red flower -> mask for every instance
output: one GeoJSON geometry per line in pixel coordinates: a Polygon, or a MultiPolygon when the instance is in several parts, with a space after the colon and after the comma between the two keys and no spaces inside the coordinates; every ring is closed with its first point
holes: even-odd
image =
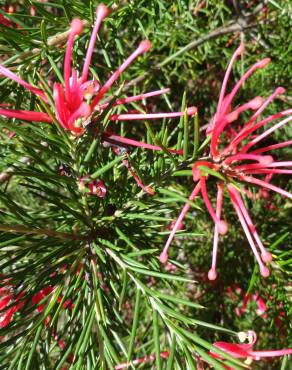
{"type": "Polygon", "coordinates": [[[17,311],[19,311],[24,304],[24,300],[20,301],[21,297],[24,295],[24,292],[18,294],[15,299],[11,291],[9,283],[6,287],[2,288],[0,288],[0,294],[1,298],[0,303],[0,328],[2,328],[6,327],[10,323],[13,316],[17,311]],[[3,311],[7,306],[11,306],[11,307],[4,311],[3,311]],[[12,307],[11,305],[13,301],[14,305],[12,307]]]}
{"type": "MultiPolygon", "coordinates": [[[[237,334],[241,342],[245,341],[247,339],[249,343],[245,344],[232,343],[226,342],[215,342],[213,345],[219,349],[236,358],[245,358],[248,363],[251,363],[252,360],[259,360],[263,358],[273,357],[277,357],[292,354],[292,348],[277,350],[272,350],[254,351],[253,347],[256,342],[257,338],[256,333],[252,331],[248,331],[247,333],[241,332],[237,334]]],[[[222,359],[222,357],[215,353],[211,351],[210,353],[214,358],[218,358],[222,359]]],[[[231,369],[228,366],[227,369],[231,369]]]]}
{"type": "MultiPolygon", "coordinates": [[[[291,109],[271,115],[263,119],[258,118],[269,103],[278,95],[283,93],[284,89],[280,87],[269,97],[265,101],[262,97],[257,97],[233,110],[232,105],[233,100],[240,87],[252,73],[268,64],[270,60],[266,58],[254,64],[241,78],[236,84],[230,93],[226,94],[226,88],[232,66],[236,59],[245,50],[242,43],[232,56],[223,81],[216,113],[209,123],[206,134],[210,139],[210,154],[207,159],[196,161],[193,166],[193,179],[196,185],[188,200],[192,201],[200,192],[208,211],[215,224],[212,264],[208,274],[210,280],[216,279],[216,265],[219,234],[226,234],[228,230],[226,222],[221,219],[221,215],[224,189],[226,189],[259,266],[261,275],[266,277],[270,274],[266,264],[272,260],[272,256],[263,245],[243,201],[240,193],[250,193],[243,187],[244,183],[248,185],[257,185],[265,189],[271,190],[291,199],[292,194],[270,183],[271,175],[278,174],[291,174],[292,170],[286,168],[292,166],[292,161],[276,162],[271,155],[263,155],[263,153],[291,145],[292,140],[256,149],[254,147],[277,129],[283,126],[292,120],[291,109]],[[237,121],[241,113],[247,111],[254,111],[253,115],[238,133],[228,130],[228,139],[223,147],[219,147],[226,131],[232,123],[237,121]],[[216,210],[214,210],[208,195],[206,181],[210,175],[214,175],[218,182],[216,210]],[[287,117],[260,134],[250,137],[250,135],[270,122],[286,116],[287,117]],[[266,176],[266,178],[262,179],[253,175],[266,176]]],[[[165,263],[168,258],[168,249],[190,206],[186,204],[183,208],[170,234],[163,251],[160,256],[160,262],[165,263]]]]}
{"type": "MultiPolygon", "coordinates": [[[[78,136],[83,134],[87,124],[91,121],[93,116],[99,114],[108,107],[108,103],[102,101],[105,95],[128,66],[140,55],[148,51],[152,45],[148,40],[143,40],[137,48],[108,79],[103,85],[98,81],[94,79],[88,79],[89,69],[90,64],[95,45],[97,34],[103,19],[108,15],[109,10],[105,5],[101,4],[97,7],[96,14],[96,19],[87,51],[81,75],[79,76],[77,71],[71,67],[72,51],[75,37],[81,33],[83,25],[80,19],[75,19],[71,22],[71,26],[65,55],[63,76],[64,80],[64,86],[60,83],[55,83],[53,87],[53,94],[54,106],[52,107],[57,120],[64,130],[68,130],[74,135],[78,136]]],[[[140,120],[178,117],[185,114],[192,115],[196,114],[196,108],[192,107],[183,112],[140,114],[114,114],[110,115],[109,120],[117,121],[122,120],[140,120]]],[[[0,115],[13,118],[29,121],[52,122],[51,118],[47,113],[18,110],[0,109],[0,115]]],[[[49,103],[43,90],[34,87],[21,79],[7,68],[0,66],[0,73],[15,81],[39,97],[46,103],[49,103]]],[[[112,106],[121,105],[166,93],[170,89],[163,89],[146,93],[117,100],[112,106]]],[[[104,138],[106,142],[108,136],[116,142],[120,142],[125,143],[125,139],[128,145],[143,147],[154,150],[161,150],[161,148],[133,140],[122,138],[117,135],[112,135],[105,133],[104,138]]],[[[173,151],[176,153],[181,153],[181,151],[173,151]]]]}

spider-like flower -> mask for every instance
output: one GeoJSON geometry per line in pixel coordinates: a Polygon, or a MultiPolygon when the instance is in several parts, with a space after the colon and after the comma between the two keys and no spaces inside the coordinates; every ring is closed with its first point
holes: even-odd
{"type": "MultiPolygon", "coordinates": [[[[264,358],[272,358],[292,354],[292,348],[283,349],[279,350],[270,350],[254,351],[253,348],[257,340],[257,336],[255,332],[251,330],[247,332],[242,332],[238,333],[238,337],[241,342],[248,341],[248,343],[232,343],[220,341],[221,342],[215,342],[213,345],[219,349],[236,358],[245,358],[245,362],[248,364],[251,364],[253,360],[260,360],[264,358]]],[[[215,358],[223,358],[214,352],[210,352],[211,356],[215,358]]],[[[233,369],[227,366],[226,365],[226,369],[233,369]]]]}
{"type": "MultiPolygon", "coordinates": [[[[249,190],[244,188],[242,184],[257,185],[265,189],[271,190],[291,199],[292,194],[270,183],[271,177],[276,174],[291,174],[292,170],[286,167],[292,166],[292,161],[275,161],[273,157],[264,153],[291,145],[292,140],[257,148],[255,146],[275,131],[292,120],[292,109],[287,110],[274,114],[262,119],[260,116],[269,103],[278,95],[285,91],[282,87],[278,87],[267,99],[256,97],[248,102],[235,108],[232,108],[233,99],[241,86],[253,72],[264,67],[269,63],[270,59],[266,58],[254,64],[240,79],[235,85],[230,93],[226,93],[226,89],[231,70],[236,58],[242,54],[245,48],[242,43],[234,53],[228,66],[223,82],[215,115],[211,120],[206,131],[210,139],[210,153],[208,157],[194,163],[192,170],[194,181],[196,185],[189,197],[190,202],[194,200],[197,195],[201,194],[207,209],[215,224],[212,265],[207,277],[211,280],[216,279],[216,266],[219,234],[226,234],[228,230],[227,224],[221,217],[224,189],[226,189],[259,266],[261,275],[266,278],[269,274],[269,270],[265,264],[272,260],[272,256],[263,245],[242,198],[241,194],[249,194],[249,190]],[[218,180],[216,210],[214,210],[208,195],[206,183],[208,179],[212,175],[218,180]],[[237,133],[229,126],[237,121],[241,113],[246,111],[254,111],[251,117],[237,133]],[[284,118],[260,134],[254,135],[255,131],[266,126],[270,122],[280,119],[284,118]],[[264,179],[255,176],[265,176],[264,179]],[[225,139],[228,133],[228,140],[225,139]],[[219,145],[222,141],[224,145],[219,145]]],[[[182,227],[182,222],[190,207],[188,202],[182,210],[172,229],[165,246],[160,256],[160,262],[165,263],[168,258],[168,250],[176,232],[182,227]]]]}
{"type": "MultiPolygon", "coordinates": [[[[99,81],[93,79],[89,79],[89,69],[94,49],[98,31],[103,20],[108,15],[109,10],[104,4],[100,4],[97,8],[96,13],[96,19],[87,50],[81,75],[71,66],[72,53],[75,37],[82,32],[83,25],[81,20],[75,19],[71,22],[71,26],[66,48],[63,77],[64,81],[64,85],[57,82],[54,83],[52,92],[54,104],[52,108],[59,124],[66,130],[77,136],[82,135],[85,131],[85,127],[92,117],[100,113],[109,106],[103,99],[113,85],[128,66],[140,55],[148,51],[151,46],[150,42],[147,40],[142,41],[135,51],[131,54],[109,78],[102,86],[99,81]]],[[[131,114],[113,114],[108,118],[113,121],[126,120],[142,120],[178,117],[185,114],[192,115],[196,113],[196,107],[190,107],[184,112],[156,113],[148,114],[137,113],[131,114]]],[[[52,122],[51,118],[47,113],[30,111],[18,110],[0,109],[0,115],[19,119],[27,121],[52,122]]],[[[0,65],[0,73],[19,84],[36,95],[48,105],[48,100],[43,90],[35,87],[24,81],[8,69],[0,65]]],[[[155,96],[167,93],[169,89],[163,89],[121,99],[115,101],[114,106],[122,105],[155,96]]],[[[117,135],[110,135],[106,133],[104,140],[110,139],[115,142],[120,142],[129,145],[143,147],[154,150],[161,150],[160,146],[155,146],[135,141],[135,140],[122,138],[117,135]]],[[[181,151],[172,150],[175,153],[181,153],[181,151]]]]}

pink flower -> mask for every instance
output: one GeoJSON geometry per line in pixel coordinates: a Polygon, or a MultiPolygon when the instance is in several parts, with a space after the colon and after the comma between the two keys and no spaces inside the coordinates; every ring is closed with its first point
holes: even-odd
{"type": "MultiPolygon", "coordinates": [[[[150,49],[151,45],[148,40],[142,41],[137,48],[118,68],[103,85],[95,79],[89,79],[89,69],[96,41],[98,31],[103,20],[108,14],[109,10],[104,4],[100,4],[97,8],[96,13],[96,19],[91,36],[84,62],[83,68],[80,75],[71,65],[73,44],[75,39],[82,31],[83,25],[81,20],[75,18],[72,22],[66,49],[63,74],[64,84],[56,82],[53,86],[53,97],[54,105],[52,108],[59,124],[66,130],[77,136],[82,135],[85,131],[87,124],[100,114],[108,105],[103,99],[123,72],[136,58],[150,49]]],[[[144,120],[179,117],[185,114],[192,115],[196,114],[196,108],[192,107],[183,112],[157,113],[146,114],[139,113],[113,114],[109,116],[109,120],[113,121],[128,120],[126,121],[139,120],[144,120]]],[[[52,122],[51,117],[47,113],[18,110],[0,109],[0,115],[7,117],[15,118],[28,121],[52,122]]],[[[39,97],[47,104],[48,100],[43,90],[34,87],[21,79],[7,68],[0,66],[0,73],[15,81],[39,97]]],[[[126,104],[159,95],[167,93],[170,89],[163,89],[121,99],[115,101],[113,107],[126,104]]],[[[121,142],[130,145],[155,150],[161,150],[160,147],[138,142],[134,140],[122,138],[117,135],[112,135],[105,133],[102,140],[107,141],[107,137],[115,142],[121,142]]],[[[173,151],[179,155],[182,151],[173,151]]]]}
{"type": "MultiPolygon", "coordinates": [[[[207,159],[196,161],[193,166],[193,179],[196,185],[189,197],[190,202],[200,193],[208,211],[215,224],[212,263],[208,275],[209,280],[216,280],[216,267],[219,235],[227,234],[228,228],[226,222],[221,218],[224,190],[226,190],[248,240],[259,266],[261,275],[266,278],[269,274],[269,270],[265,264],[272,260],[272,256],[263,245],[242,198],[241,194],[251,194],[243,185],[257,185],[264,189],[271,190],[291,199],[292,194],[270,183],[273,174],[291,174],[292,170],[286,167],[291,167],[292,161],[275,161],[273,157],[264,153],[291,145],[292,140],[264,147],[254,148],[257,144],[274,132],[292,120],[292,109],[280,112],[261,119],[260,116],[266,107],[277,95],[282,94],[285,90],[279,86],[267,99],[257,97],[244,104],[233,109],[232,104],[233,100],[238,90],[251,74],[267,65],[271,61],[267,58],[254,64],[240,79],[235,85],[229,94],[225,93],[232,66],[236,59],[245,50],[242,43],[232,56],[223,81],[216,112],[209,124],[206,132],[210,140],[210,153],[207,159]],[[206,184],[208,179],[212,174],[217,181],[217,193],[216,210],[214,210],[209,198],[206,184]],[[237,121],[241,113],[247,111],[254,112],[249,120],[238,132],[229,130],[231,124],[237,121]],[[268,123],[284,118],[262,133],[255,135],[256,130],[264,128],[268,123]],[[227,129],[228,140],[223,140],[227,129]],[[261,178],[256,176],[266,176],[261,178]],[[225,144],[221,146],[221,142],[225,144]]],[[[171,231],[170,235],[160,256],[160,262],[165,263],[168,258],[168,250],[176,232],[181,226],[183,220],[191,205],[186,204],[183,208],[171,231]]]]}
{"type": "MultiPolygon", "coordinates": [[[[240,344],[236,343],[222,342],[215,342],[213,345],[219,349],[236,358],[245,358],[247,363],[251,363],[252,360],[260,360],[264,358],[270,358],[277,357],[292,354],[292,348],[277,350],[272,350],[254,351],[253,347],[256,342],[257,338],[256,333],[252,331],[248,331],[247,333],[243,332],[238,333],[238,336],[242,343],[247,339],[249,343],[240,344]]],[[[214,352],[209,353],[214,357],[222,359],[223,358],[214,352]]]]}

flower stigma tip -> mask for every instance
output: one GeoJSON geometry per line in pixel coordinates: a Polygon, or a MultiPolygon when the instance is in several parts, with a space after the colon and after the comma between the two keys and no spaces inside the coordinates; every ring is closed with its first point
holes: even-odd
{"type": "Polygon", "coordinates": [[[208,273],[208,279],[214,281],[212,280],[216,280],[217,276],[216,270],[212,268],[211,268],[208,273]]]}
{"type": "Polygon", "coordinates": [[[73,19],[71,23],[71,31],[75,34],[73,35],[77,35],[81,33],[83,28],[83,24],[81,20],[77,18],[75,19],[73,19]]]}
{"type": "Polygon", "coordinates": [[[100,4],[99,4],[96,10],[96,16],[101,18],[102,19],[103,19],[108,15],[110,11],[108,7],[102,3],[100,4]]]}

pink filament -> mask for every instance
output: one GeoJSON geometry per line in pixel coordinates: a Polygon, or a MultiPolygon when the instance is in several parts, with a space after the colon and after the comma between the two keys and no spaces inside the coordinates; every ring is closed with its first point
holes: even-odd
{"type": "MultiPolygon", "coordinates": [[[[159,90],[134,96],[123,98],[125,99],[120,99],[116,101],[113,105],[114,106],[125,104],[137,101],[148,98],[149,97],[165,94],[165,93],[169,92],[170,89],[169,88],[166,88],[159,90]]],[[[98,108],[102,110],[106,108],[108,105],[108,103],[104,103],[106,104],[101,104],[98,108]]]]}
{"type": "Polygon", "coordinates": [[[292,108],[288,110],[284,111],[271,115],[259,122],[250,127],[245,127],[238,133],[229,146],[230,147],[236,147],[238,143],[248,136],[250,134],[259,128],[276,119],[292,113],[292,108]]]}
{"type": "Polygon", "coordinates": [[[242,175],[240,177],[243,181],[261,186],[262,187],[269,189],[282,195],[290,199],[292,199],[292,194],[280,188],[270,184],[267,182],[253,177],[242,175]]]}
{"type": "Polygon", "coordinates": [[[234,189],[232,185],[228,185],[228,190],[232,203],[237,214],[240,222],[248,240],[255,257],[258,263],[260,270],[261,276],[265,277],[269,276],[269,272],[268,268],[264,265],[262,261],[255,245],[249,230],[246,222],[242,213],[242,211],[236,200],[236,199],[233,193],[233,189],[234,189]]]}
{"type": "Polygon", "coordinates": [[[253,160],[258,161],[263,167],[263,165],[267,165],[273,161],[273,158],[270,156],[265,156],[253,154],[235,154],[237,155],[230,156],[223,162],[226,164],[230,164],[235,161],[249,160],[253,160]]]}
{"type": "Polygon", "coordinates": [[[264,153],[264,152],[277,149],[292,145],[292,140],[287,141],[276,144],[271,145],[261,148],[260,148],[251,152],[253,154],[257,154],[264,153]]]}
{"type": "Polygon", "coordinates": [[[6,76],[8,78],[15,81],[16,82],[21,85],[25,88],[33,93],[38,96],[42,98],[43,101],[48,102],[44,92],[40,89],[34,87],[25,81],[20,78],[11,71],[3,66],[1,64],[0,66],[0,74],[2,74],[6,76]]]}
{"type": "Polygon", "coordinates": [[[274,350],[256,351],[249,351],[249,355],[250,355],[257,358],[266,357],[274,357],[287,355],[291,355],[292,353],[292,348],[287,348],[289,349],[274,350]]]}
{"type": "MultiPolygon", "coordinates": [[[[217,276],[216,269],[217,258],[218,250],[218,244],[219,234],[217,224],[215,224],[214,235],[213,244],[212,259],[212,263],[211,268],[208,273],[208,279],[211,280],[215,280],[217,276]]],[[[216,211],[216,215],[220,220],[221,215],[223,199],[223,186],[222,182],[219,182],[218,185],[217,198],[216,211]]]]}
{"type": "Polygon", "coordinates": [[[242,148],[241,148],[240,152],[244,153],[246,152],[253,146],[257,143],[265,138],[275,131],[277,129],[283,126],[292,120],[292,116],[291,116],[276,124],[267,130],[263,133],[252,140],[246,145],[242,148]]]}
{"type": "MultiPolygon", "coordinates": [[[[161,254],[160,255],[160,262],[164,264],[165,263],[167,262],[168,258],[168,250],[171,243],[177,230],[179,230],[182,222],[186,215],[190,207],[190,206],[187,202],[182,209],[180,214],[177,219],[172,229],[167,241],[161,254]]],[[[195,187],[189,197],[189,201],[193,201],[198,194],[200,190],[201,183],[199,182],[195,187]]]]}
{"type": "Polygon", "coordinates": [[[86,55],[81,78],[81,83],[84,83],[86,80],[88,75],[89,67],[91,60],[98,31],[100,27],[102,20],[108,15],[109,11],[109,9],[103,4],[99,4],[96,10],[96,19],[92,34],[90,40],[86,55]]]}
{"type": "MultiPolygon", "coordinates": [[[[141,114],[121,114],[111,115],[109,119],[112,120],[145,120],[150,119],[169,118],[173,118],[177,117],[184,116],[185,112],[172,112],[168,113],[161,113],[141,114]]],[[[196,113],[197,109],[195,107],[191,107],[186,110],[187,115],[193,115],[196,113]]]]}
{"type": "Polygon", "coordinates": [[[22,120],[28,121],[45,122],[50,123],[53,121],[52,120],[48,114],[42,112],[38,112],[22,110],[12,110],[0,109],[0,115],[11,118],[16,118],[22,120]]]}
{"type": "Polygon", "coordinates": [[[292,165],[292,161],[285,161],[283,162],[271,162],[266,164],[260,163],[254,164],[256,163],[242,165],[233,167],[238,171],[246,171],[259,169],[268,168],[272,168],[283,167],[288,166],[288,167],[292,165]]]}
{"type": "MultiPolygon", "coordinates": [[[[118,142],[132,146],[139,147],[152,150],[157,150],[161,151],[162,149],[161,147],[157,146],[153,146],[153,145],[142,142],[137,141],[132,139],[125,138],[117,135],[110,134],[106,136],[105,141],[107,141],[106,139],[112,140],[118,142]]],[[[169,152],[182,155],[183,153],[183,151],[181,150],[167,149],[169,152]]]]}
{"type": "Polygon", "coordinates": [[[100,100],[122,73],[133,61],[135,59],[141,54],[149,50],[151,46],[150,42],[147,40],[143,40],[140,44],[137,49],[133,52],[111,76],[102,87],[96,96],[93,100],[91,104],[91,108],[93,109],[100,100]]]}
{"type": "Polygon", "coordinates": [[[245,128],[249,127],[255,122],[258,117],[263,111],[267,106],[277,95],[282,94],[285,92],[285,89],[281,87],[278,87],[266,100],[261,106],[254,114],[250,119],[245,126],[245,128]]]}
{"type": "MultiPolygon", "coordinates": [[[[254,64],[241,78],[236,84],[229,95],[225,97],[224,105],[221,110],[221,107],[219,107],[220,111],[217,116],[215,121],[219,122],[223,118],[227,111],[235,95],[241,86],[253,72],[257,69],[265,67],[269,62],[270,61],[269,57],[254,64]]],[[[219,154],[217,148],[217,139],[215,139],[219,136],[220,132],[220,125],[218,125],[218,128],[219,132],[217,132],[216,127],[216,123],[214,129],[216,133],[211,143],[211,154],[216,157],[219,154]]],[[[221,102],[219,101],[218,105],[221,102]]]]}
{"type": "Polygon", "coordinates": [[[232,67],[235,62],[236,58],[242,54],[244,50],[244,45],[242,42],[237,49],[235,51],[230,61],[227,69],[225,74],[220,93],[217,107],[216,116],[216,120],[220,118],[221,114],[221,108],[224,97],[225,94],[228,81],[232,68],[232,67]]]}
{"type": "Polygon", "coordinates": [[[212,151],[216,152],[216,150],[218,143],[219,138],[225,127],[233,122],[238,119],[239,114],[248,109],[252,109],[254,110],[258,108],[262,103],[262,99],[261,97],[257,97],[239,107],[222,118],[222,120],[218,122],[212,133],[211,142],[212,151]]]}
{"type": "Polygon", "coordinates": [[[229,190],[233,195],[248,226],[251,233],[258,245],[261,252],[261,256],[263,261],[266,262],[271,262],[272,260],[272,256],[266,249],[263,245],[257,232],[255,227],[243,202],[238,192],[234,187],[230,186],[229,190]]]}
{"type": "Polygon", "coordinates": [[[65,56],[64,67],[64,74],[65,90],[66,100],[69,100],[70,94],[70,68],[72,56],[72,50],[75,36],[81,33],[82,31],[82,24],[81,20],[77,19],[73,19],[71,23],[71,31],[68,38],[65,56]]]}
{"type": "Polygon", "coordinates": [[[224,221],[219,219],[216,215],[213,209],[207,193],[206,185],[206,181],[204,177],[202,176],[200,180],[201,186],[201,192],[207,209],[214,222],[218,229],[219,234],[223,235],[227,233],[228,229],[227,225],[224,221]]]}
{"type": "Polygon", "coordinates": [[[222,116],[226,113],[227,109],[228,108],[237,92],[242,85],[257,69],[264,68],[270,61],[269,57],[264,59],[254,64],[240,79],[236,84],[229,95],[228,95],[223,112],[221,112],[221,116],[222,116]]]}
{"type": "Polygon", "coordinates": [[[252,170],[249,170],[245,171],[245,173],[250,174],[292,174],[292,170],[286,169],[256,169],[252,170]]]}

